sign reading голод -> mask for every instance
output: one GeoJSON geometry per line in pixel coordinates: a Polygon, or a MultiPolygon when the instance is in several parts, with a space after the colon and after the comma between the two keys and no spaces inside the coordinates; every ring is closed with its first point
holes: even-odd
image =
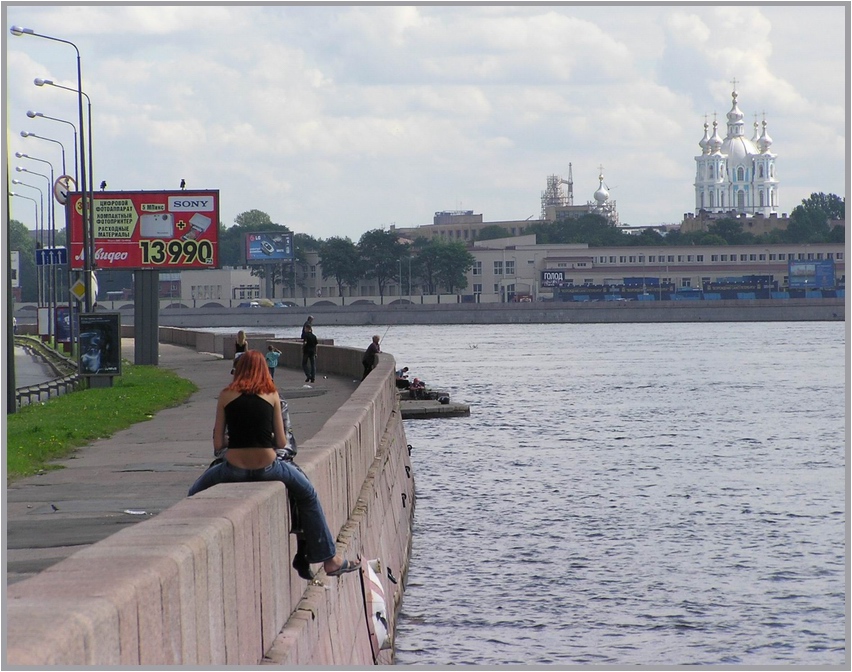
{"type": "MultiPolygon", "coordinates": [[[[123,191],[94,193],[91,205],[94,267],[100,269],[156,269],[167,271],[191,268],[197,269],[218,268],[219,190],[192,191],[127,192],[123,191]]],[[[70,260],[72,269],[84,269],[82,201],[83,193],[75,192],[68,195],[66,218],[70,234],[70,260]]]]}

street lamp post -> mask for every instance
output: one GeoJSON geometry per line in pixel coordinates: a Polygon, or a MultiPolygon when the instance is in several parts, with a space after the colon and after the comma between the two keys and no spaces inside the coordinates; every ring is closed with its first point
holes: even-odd
{"type": "Polygon", "coordinates": [[[78,178],[79,178],[78,167],[77,140],[78,135],[76,126],[72,122],[58,118],[49,116],[42,113],[29,110],[26,115],[30,118],[42,118],[55,121],[69,125],[73,129],[74,137],[74,171],[75,169],[74,178],[79,185],[78,178]]]}
{"type": "MultiPolygon", "coordinates": [[[[81,156],[80,163],[80,171],[81,181],[79,185],[80,190],[83,194],[83,233],[84,267],[87,287],[86,296],[87,313],[90,311],[93,303],[90,291],[91,273],[94,268],[94,214],[92,210],[94,201],[93,153],[92,148],[93,137],[92,130],[92,110],[91,99],[84,91],[58,84],[49,79],[35,78],[34,85],[41,87],[45,85],[77,93],[87,99],[88,145],[88,183],[87,185],[84,163],[85,159],[81,156]],[[88,203],[88,216],[87,218],[86,204],[88,203]]],[[[82,131],[82,102],[80,102],[81,145],[83,144],[82,131]]]]}
{"type": "Polygon", "coordinates": [[[61,150],[62,162],[62,173],[63,175],[67,174],[66,169],[66,158],[64,145],[60,141],[33,133],[25,131],[21,131],[20,135],[24,138],[31,137],[51,142],[59,145],[61,150]]]}
{"type": "Polygon", "coordinates": [[[90,312],[92,308],[90,273],[93,261],[90,254],[89,245],[89,228],[92,222],[85,192],[86,177],[85,166],[85,144],[83,128],[83,100],[81,57],[78,47],[72,42],[59,38],[37,33],[31,29],[13,25],[10,29],[11,34],[17,36],[28,35],[62,43],[72,46],[76,53],[78,107],[80,155],[80,184],[84,192],[81,205],[81,211],[83,223],[84,268],[85,274],[85,304],[86,312],[90,312]]]}
{"type": "MultiPolygon", "coordinates": [[[[47,164],[50,169],[50,177],[20,167],[16,169],[25,172],[40,175],[48,181],[47,194],[47,201],[50,206],[47,210],[48,228],[49,232],[48,245],[52,250],[55,246],[55,211],[51,197],[55,178],[52,162],[22,153],[17,152],[14,156],[47,164]]],[[[56,301],[56,287],[54,266],[50,265],[48,269],[43,268],[42,272],[46,280],[46,295],[49,314],[48,327],[48,334],[51,338],[53,334],[53,319],[56,301]]]]}
{"type": "MultiPolygon", "coordinates": [[[[13,179],[11,183],[34,189],[39,192],[41,204],[41,225],[39,222],[38,209],[36,209],[36,218],[35,222],[36,228],[36,240],[43,245],[43,234],[44,228],[43,224],[44,212],[44,193],[40,188],[17,179],[13,179]]],[[[43,301],[43,274],[40,266],[37,270],[37,292],[39,300],[39,306],[41,306],[43,301]]],[[[14,194],[24,198],[30,198],[20,194],[14,194]]],[[[35,201],[34,199],[29,199],[35,201]]]]}

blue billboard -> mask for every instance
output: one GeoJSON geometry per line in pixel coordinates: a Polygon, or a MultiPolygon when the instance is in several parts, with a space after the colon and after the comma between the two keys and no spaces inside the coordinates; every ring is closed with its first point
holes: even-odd
{"type": "Polygon", "coordinates": [[[292,260],[294,256],[293,251],[293,237],[291,232],[272,231],[272,232],[245,233],[245,252],[247,264],[270,263],[292,260]]]}
{"type": "Polygon", "coordinates": [[[790,260],[788,264],[788,288],[793,289],[834,289],[836,284],[834,259],[826,260],[790,260]]]}

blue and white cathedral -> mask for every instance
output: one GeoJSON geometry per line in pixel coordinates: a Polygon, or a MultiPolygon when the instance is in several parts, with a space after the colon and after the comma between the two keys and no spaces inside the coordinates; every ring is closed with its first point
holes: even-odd
{"type": "Polygon", "coordinates": [[[703,138],[698,143],[703,153],[695,157],[696,165],[695,194],[695,214],[706,213],[728,213],[732,211],[748,215],[777,213],[778,207],[778,183],[775,163],[776,155],[770,152],[772,141],[766,130],[767,125],[764,118],[761,129],[755,119],[752,139],[745,137],[744,116],[737,104],[736,80],[734,80],[731,109],[727,115],[727,131],[724,140],[719,136],[716,119],[712,122],[713,133],[709,136],[709,127],[705,120],[703,138]]]}

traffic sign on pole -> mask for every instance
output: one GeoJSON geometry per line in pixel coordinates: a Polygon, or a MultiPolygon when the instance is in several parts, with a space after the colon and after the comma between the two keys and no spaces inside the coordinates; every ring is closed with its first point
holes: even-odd
{"type": "Polygon", "coordinates": [[[68,193],[76,190],[76,184],[74,179],[67,175],[63,175],[56,179],[53,190],[55,198],[61,205],[65,205],[68,199],[68,193]]]}
{"type": "Polygon", "coordinates": [[[66,265],[68,263],[67,250],[65,247],[58,247],[56,248],[42,248],[36,250],[36,265],[39,266],[66,265]]]}
{"type": "Polygon", "coordinates": [[[84,300],[86,292],[86,287],[83,281],[78,279],[70,288],[70,293],[76,298],[78,302],[84,300]]]}

